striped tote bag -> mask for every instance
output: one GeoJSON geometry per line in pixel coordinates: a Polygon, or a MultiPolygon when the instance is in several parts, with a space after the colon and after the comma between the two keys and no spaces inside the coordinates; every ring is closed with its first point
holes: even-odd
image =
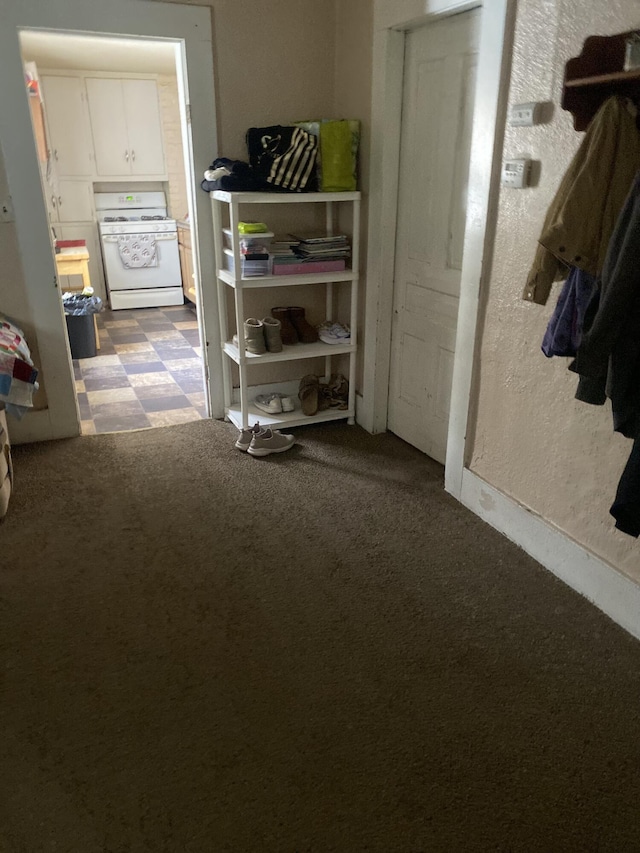
{"type": "Polygon", "coordinates": [[[246,138],[250,165],[267,189],[295,192],[317,190],[316,164],[318,148],[318,138],[299,127],[276,125],[274,126],[248,129],[246,138]]]}

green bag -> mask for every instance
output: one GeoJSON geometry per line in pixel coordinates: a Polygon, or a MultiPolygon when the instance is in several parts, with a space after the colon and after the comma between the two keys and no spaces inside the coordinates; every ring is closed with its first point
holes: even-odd
{"type": "Polygon", "coordinates": [[[324,192],[342,192],[355,191],[357,187],[357,163],[360,133],[360,124],[358,120],[323,120],[317,121],[296,122],[308,132],[319,136],[318,179],[319,189],[324,192]]]}
{"type": "Polygon", "coordinates": [[[328,121],[320,123],[320,143],[322,170],[321,190],[327,192],[355,191],[357,186],[357,155],[359,139],[359,122],[346,120],[328,121]]]}

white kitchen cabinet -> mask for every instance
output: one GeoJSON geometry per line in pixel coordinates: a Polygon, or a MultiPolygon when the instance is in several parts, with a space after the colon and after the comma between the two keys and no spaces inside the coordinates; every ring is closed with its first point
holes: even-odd
{"type": "MultiPolygon", "coordinates": [[[[355,423],[355,391],[357,344],[357,309],[358,301],[360,192],[324,193],[258,193],[214,191],[209,194],[212,201],[215,251],[218,265],[217,275],[221,337],[224,356],[223,380],[226,417],[239,428],[246,428],[258,422],[269,427],[289,427],[347,418],[350,424],[355,423]],[[278,204],[289,205],[291,228],[295,229],[300,218],[295,205],[324,205],[326,234],[334,234],[334,207],[338,203],[351,205],[351,267],[339,272],[296,275],[270,275],[243,278],[238,236],[238,222],[256,219],[251,213],[250,205],[278,204]],[[281,352],[256,355],[245,351],[243,331],[245,315],[244,296],[246,291],[257,288],[283,288],[301,285],[324,288],[326,319],[336,320],[334,313],[338,300],[334,298],[334,287],[350,287],[349,311],[350,341],[344,344],[328,344],[321,342],[284,346],[281,352]],[[266,414],[250,403],[249,373],[252,367],[261,364],[300,361],[300,379],[309,371],[305,364],[307,360],[325,357],[325,379],[332,373],[332,356],[348,356],[349,397],[347,410],[326,409],[310,416],[304,415],[298,406],[295,411],[274,415],[266,414]],[[226,225],[230,228],[233,245],[233,272],[219,267],[224,258],[223,229],[226,225]],[[228,325],[227,299],[230,294],[234,297],[235,322],[239,344],[234,343],[228,325]],[[231,370],[231,363],[237,364],[239,376],[239,400],[234,399],[231,370]]],[[[274,304],[287,305],[286,294],[274,297],[274,304]]]]}
{"type": "Polygon", "coordinates": [[[51,224],[69,222],[93,222],[94,218],[92,183],[88,181],[77,181],[66,179],[58,179],[54,171],[49,178],[43,177],[43,190],[51,224]]]}
{"type": "Polygon", "coordinates": [[[166,168],[163,147],[161,118],[156,81],[149,79],[130,79],[87,77],[86,82],[92,138],[95,156],[96,176],[104,178],[128,178],[132,176],[143,178],[166,179],[166,168]]]}
{"type": "Polygon", "coordinates": [[[48,129],[50,158],[59,177],[87,177],[93,175],[92,145],[84,83],[81,77],[73,76],[52,76],[41,77],[46,124],[48,129]]]}
{"type": "Polygon", "coordinates": [[[94,218],[92,186],[91,182],[60,179],[57,182],[57,194],[55,199],[57,208],[57,218],[59,222],[91,222],[94,218]]]}
{"type": "Polygon", "coordinates": [[[131,175],[164,175],[166,171],[163,144],[163,134],[160,109],[156,81],[147,79],[132,79],[123,81],[123,90],[130,149],[131,175]]]}

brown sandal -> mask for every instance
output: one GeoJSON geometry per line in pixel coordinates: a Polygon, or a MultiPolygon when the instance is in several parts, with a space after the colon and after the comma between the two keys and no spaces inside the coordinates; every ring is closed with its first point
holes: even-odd
{"type": "Polygon", "coordinates": [[[319,381],[316,375],[309,374],[305,376],[300,380],[298,396],[301,402],[301,407],[304,414],[308,416],[316,415],[319,405],[319,381]]]}

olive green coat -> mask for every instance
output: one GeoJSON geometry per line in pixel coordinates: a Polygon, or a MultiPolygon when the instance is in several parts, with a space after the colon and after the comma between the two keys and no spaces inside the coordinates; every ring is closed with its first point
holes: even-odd
{"type": "Polygon", "coordinates": [[[569,167],[547,212],[535,257],[523,294],[523,299],[545,305],[554,281],[566,278],[571,265],[596,276],[601,272],[609,241],[636,174],[640,168],[640,134],[625,99],[612,97],[604,102],[588,127],[584,138],[569,167]]]}

